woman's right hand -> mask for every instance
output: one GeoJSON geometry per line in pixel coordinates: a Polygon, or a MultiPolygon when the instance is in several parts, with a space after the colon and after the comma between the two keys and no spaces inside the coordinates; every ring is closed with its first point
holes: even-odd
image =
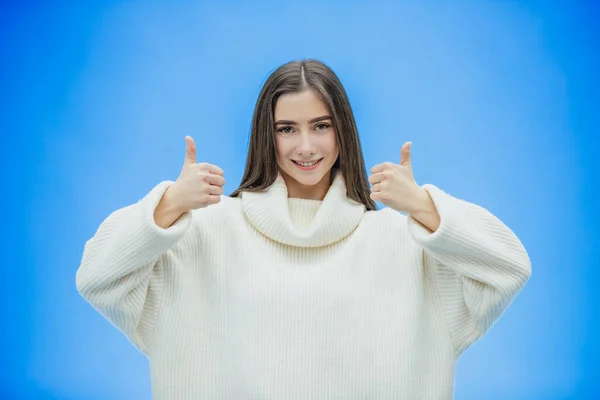
{"type": "Polygon", "coordinates": [[[220,202],[220,197],[223,193],[223,187],[225,183],[222,168],[206,163],[196,163],[196,149],[194,141],[191,137],[186,136],[186,154],[183,166],[179,176],[176,181],[167,188],[154,212],[154,218],[157,225],[165,229],[169,227],[185,212],[192,210],[206,207],[220,202]]]}
{"type": "Polygon", "coordinates": [[[191,210],[203,208],[220,202],[220,197],[223,193],[223,187],[225,183],[223,170],[217,166],[206,163],[196,163],[196,148],[194,140],[190,136],[186,136],[186,154],[183,166],[179,176],[175,182],[167,189],[164,196],[168,196],[174,208],[183,213],[191,210]]]}

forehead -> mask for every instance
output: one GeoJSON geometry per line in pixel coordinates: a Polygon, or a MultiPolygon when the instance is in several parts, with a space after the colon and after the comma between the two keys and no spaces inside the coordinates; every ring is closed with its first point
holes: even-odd
{"type": "Polygon", "coordinates": [[[323,103],[315,92],[311,90],[307,90],[299,93],[288,93],[280,96],[276,103],[274,112],[276,120],[280,119],[293,120],[308,120],[320,116],[325,115],[329,113],[327,106],[323,103]]]}

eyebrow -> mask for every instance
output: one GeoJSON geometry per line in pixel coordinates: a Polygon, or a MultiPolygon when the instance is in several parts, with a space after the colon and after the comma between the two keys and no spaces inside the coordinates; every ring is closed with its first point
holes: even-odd
{"type": "MultiPolygon", "coordinates": [[[[309,125],[311,123],[332,119],[332,117],[328,115],[325,115],[312,119],[308,121],[309,125]]],[[[280,120],[275,122],[275,125],[283,125],[281,124],[290,125],[297,125],[297,123],[293,121],[285,120],[280,120]]]]}

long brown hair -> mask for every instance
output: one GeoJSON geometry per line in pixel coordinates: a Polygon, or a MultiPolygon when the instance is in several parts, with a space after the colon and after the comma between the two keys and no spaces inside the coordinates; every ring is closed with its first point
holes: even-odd
{"type": "Polygon", "coordinates": [[[339,155],[332,168],[332,172],[340,170],[345,183],[348,197],[365,205],[367,210],[376,210],[377,206],[371,198],[362,150],[354,115],[344,87],[333,70],[320,60],[304,59],[283,64],[271,73],[262,87],[254,109],[246,167],[240,186],[229,197],[237,197],[243,191],[254,192],[264,190],[276,180],[279,171],[276,156],[274,124],[274,110],[277,99],[283,94],[301,92],[311,88],[325,104],[331,112],[339,146],[339,155]]]}

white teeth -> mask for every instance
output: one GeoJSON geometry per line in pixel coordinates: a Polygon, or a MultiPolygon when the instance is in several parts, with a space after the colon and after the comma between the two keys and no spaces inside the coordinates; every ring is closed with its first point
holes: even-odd
{"type": "Polygon", "coordinates": [[[312,166],[318,162],[319,161],[309,162],[310,163],[303,162],[299,162],[297,161],[295,162],[302,166],[307,167],[308,167],[312,166]]]}

